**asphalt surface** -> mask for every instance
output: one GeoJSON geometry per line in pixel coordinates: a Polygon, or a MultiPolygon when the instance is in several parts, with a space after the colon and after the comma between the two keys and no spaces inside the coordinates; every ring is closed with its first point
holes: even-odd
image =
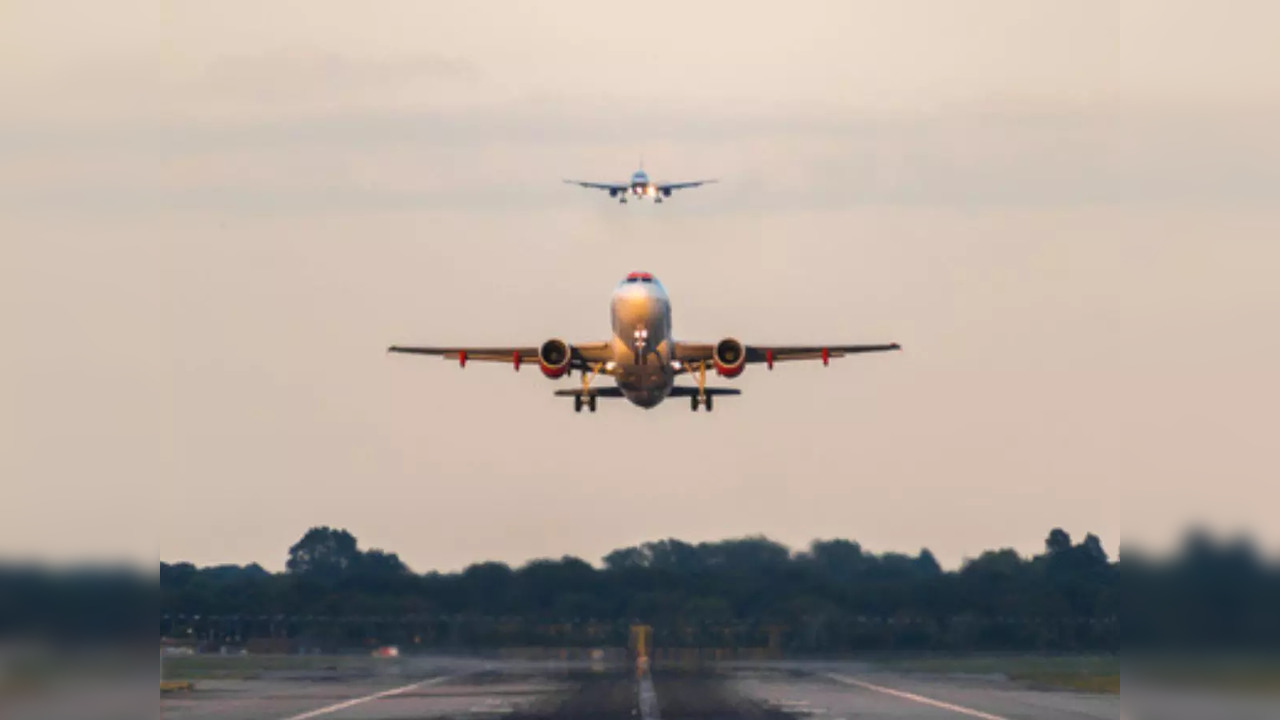
{"type": "Polygon", "coordinates": [[[193,693],[161,697],[161,713],[164,720],[405,720],[423,718],[466,720],[930,720],[973,718],[988,720],[1124,720],[1119,696],[1032,690],[998,678],[891,674],[856,665],[723,668],[717,672],[655,669],[650,682],[644,682],[627,668],[595,668],[557,664],[494,663],[482,667],[397,664],[394,672],[280,674],[241,680],[203,680],[193,693]]]}

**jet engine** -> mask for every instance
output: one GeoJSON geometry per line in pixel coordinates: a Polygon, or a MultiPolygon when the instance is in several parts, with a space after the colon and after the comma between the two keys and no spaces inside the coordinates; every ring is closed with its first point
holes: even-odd
{"type": "Polygon", "coordinates": [[[569,371],[572,357],[572,349],[567,343],[559,339],[551,339],[541,345],[538,352],[539,365],[542,372],[546,377],[554,379],[561,377],[569,371]]]}
{"type": "Polygon", "coordinates": [[[733,338],[727,338],[718,342],[713,351],[713,363],[717,372],[721,376],[731,378],[740,375],[745,368],[746,348],[741,342],[733,338]]]}

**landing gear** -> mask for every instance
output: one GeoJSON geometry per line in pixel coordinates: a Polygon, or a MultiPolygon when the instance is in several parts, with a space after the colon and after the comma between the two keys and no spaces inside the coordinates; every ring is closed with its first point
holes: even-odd
{"type": "Polygon", "coordinates": [[[700,397],[696,395],[690,397],[691,405],[691,411],[695,412],[698,410],[700,405],[704,406],[707,412],[713,411],[713,400],[714,396],[708,395],[700,397]]]}
{"type": "Polygon", "coordinates": [[[691,410],[696,412],[700,405],[704,406],[707,412],[713,411],[713,396],[706,394],[706,362],[699,362],[697,370],[698,394],[691,396],[691,410]]]}
{"type": "Polygon", "coordinates": [[[619,199],[620,204],[625,204],[628,202],[626,196],[622,194],[619,199]]]}
{"type": "Polygon", "coordinates": [[[582,384],[580,393],[574,396],[574,412],[581,412],[584,405],[593,413],[597,410],[597,397],[590,389],[590,383],[602,368],[602,364],[598,363],[591,367],[590,374],[585,367],[581,371],[582,384]]]}

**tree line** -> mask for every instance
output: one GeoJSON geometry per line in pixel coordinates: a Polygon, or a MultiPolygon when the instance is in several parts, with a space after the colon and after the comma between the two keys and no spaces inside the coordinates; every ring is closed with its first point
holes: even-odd
{"type": "Polygon", "coordinates": [[[1060,528],[1047,535],[1044,552],[1028,559],[1009,549],[986,552],[954,571],[944,571],[928,549],[913,555],[869,552],[851,540],[817,540],[800,552],[761,536],[695,544],[670,539],[614,550],[596,567],[577,557],[535,560],[517,568],[493,561],[475,564],[458,573],[414,573],[394,553],[359,548],[356,538],[342,528],[314,527],[290,548],[285,573],[271,573],[257,565],[198,568],[188,563],[161,564],[162,633],[234,643],[249,637],[285,637],[325,647],[388,642],[432,648],[490,647],[520,645],[626,645],[631,624],[652,625],[655,644],[685,647],[774,647],[789,652],[821,653],[857,650],[968,650],[1113,651],[1120,645],[1119,563],[1111,561],[1094,534],[1076,543],[1060,528]]]}

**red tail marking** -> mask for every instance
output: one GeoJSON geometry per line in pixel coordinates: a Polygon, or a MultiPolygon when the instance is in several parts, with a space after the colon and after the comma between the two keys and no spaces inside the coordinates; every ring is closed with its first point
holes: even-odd
{"type": "Polygon", "coordinates": [[[466,350],[460,350],[458,354],[459,363],[461,367],[465,368],[466,363],[467,359],[467,354],[466,350]]]}
{"type": "Polygon", "coordinates": [[[769,370],[773,370],[774,358],[774,352],[771,348],[766,351],[766,363],[769,370]]]}
{"type": "Polygon", "coordinates": [[[821,351],[821,356],[824,366],[829,365],[829,358],[830,356],[828,348],[824,347],[821,351]]]}
{"type": "Polygon", "coordinates": [[[512,357],[513,365],[515,371],[519,371],[521,364],[521,356],[519,351],[513,351],[512,357]]]}

